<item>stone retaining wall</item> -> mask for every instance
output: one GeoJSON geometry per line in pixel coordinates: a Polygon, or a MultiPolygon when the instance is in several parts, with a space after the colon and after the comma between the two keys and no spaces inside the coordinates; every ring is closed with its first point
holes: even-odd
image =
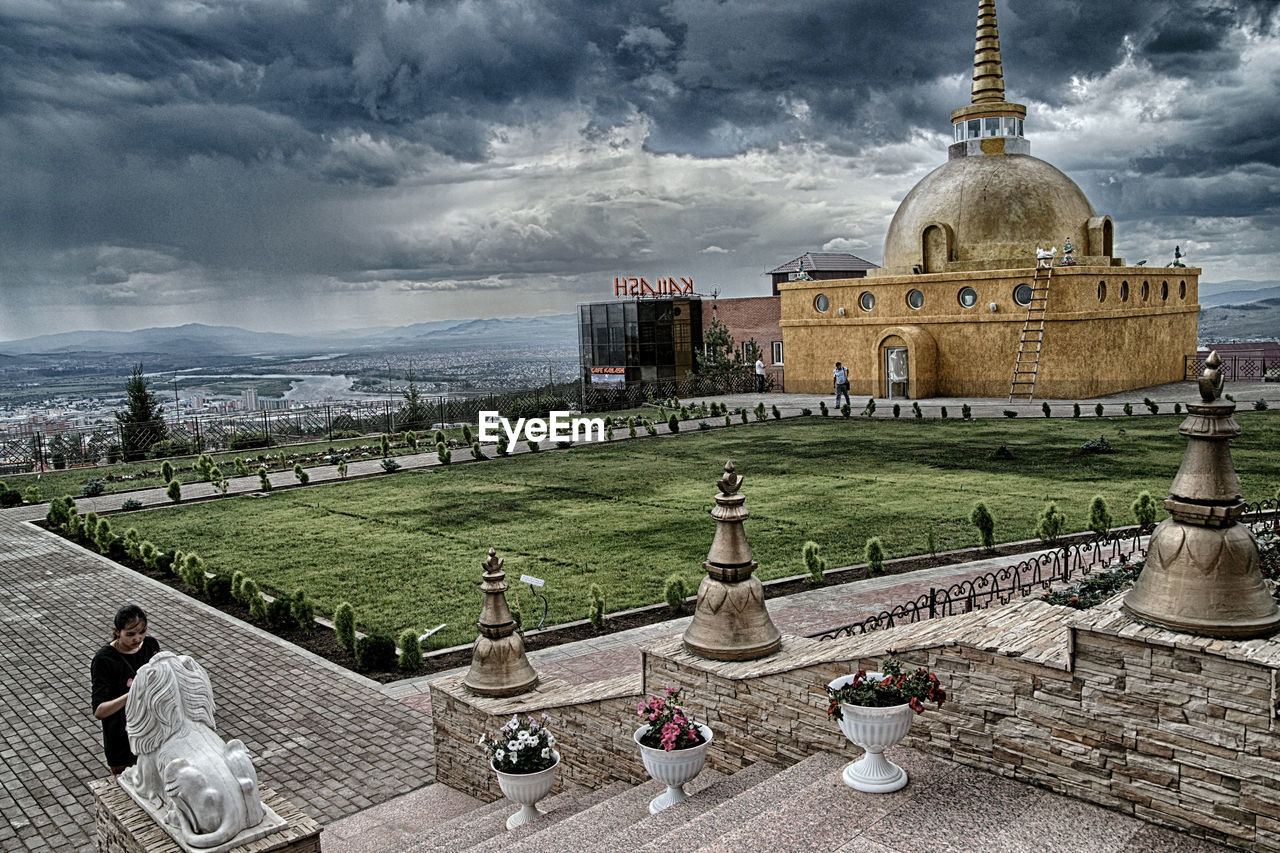
{"type": "Polygon", "coordinates": [[[440,780],[477,796],[497,798],[496,784],[473,744],[487,725],[493,731],[513,713],[547,710],[561,744],[567,779],[595,787],[613,778],[646,779],[631,739],[637,697],[670,686],[683,687],[686,708],[717,733],[708,753],[709,765],[728,772],[762,760],[789,765],[817,751],[858,754],[826,716],[826,682],[861,668],[874,669],[890,649],[910,664],[932,668],[950,694],[946,705],[917,717],[906,743],[915,748],[1247,850],[1280,850],[1280,640],[1233,641],[1201,639],[1140,625],[1118,611],[1119,599],[1083,614],[1028,599],[1003,607],[825,642],[786,636],[781,652],[759,661],[715,662],[687,654],[676,637],[645,648],[642,682],[618,679],[594,685],[549,685],[545,695],[479,701],[445,678],[432,685],[440,780]]]}

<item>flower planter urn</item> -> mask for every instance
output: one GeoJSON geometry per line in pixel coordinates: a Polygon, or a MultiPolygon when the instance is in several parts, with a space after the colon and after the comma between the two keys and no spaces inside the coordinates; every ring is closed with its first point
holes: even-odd
{"type": "MultiPolygon", "coordinates": [[[[908,783],[907,773],[900,767],[884,758],[883,752],[901,741],[910,729],[914,714],[909,704],[886,707],[871,707],[841,703],[840,729],[850,741],[865,750],[865,756],[843,768],[842,778],[845,784],[856,790],[871,793],[887,793],[899,790],[908,783]]],[[[831,689],[837,689],[853,682],[855,675],[848,675],[830,682],[831,689]]],[[[869,680],[878,680],[883,677],[883,673],[866,673],[869,680]]]]}
{"type": "Polygon", "coordinates": [[[509,817],[506,822],[506,829],[511,830],[543,815],[534,805],[547,795],[553,787],[555,772],[560,762],[560,753],[553,751],[555,762],[552,766],[540,771],[519,774],[502,772],[494,768],[502,792],[509,800],[520,805],[520,809],[509,817]]]}
{"type": "Polygon", "coordinates": [[[695,723],[703,739],[702,743],[692,747],[668,751],[660,748],[651,748],[639,742],[649,730],[649,725],[642,726],[635,731],[633,737],[640,749],[645,768],[652,778],[667,786],[667,790],[650,802],[649,811],[654,814],[689,798],[683,786],[696,777],[704,766],[707,748],[713,737],[712,732],[705,724],[695,723]]]}

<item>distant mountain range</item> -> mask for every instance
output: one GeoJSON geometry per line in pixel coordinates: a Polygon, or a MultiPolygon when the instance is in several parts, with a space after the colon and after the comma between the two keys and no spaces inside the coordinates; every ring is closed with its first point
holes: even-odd
{"type": "Polygon", "coordinates": [[[196,324],[142,329],[128,332],[100,331],[79,331],[38,336],[0,343],[0,355],[61,354],[76,352],[100,352],[117,354],[146,353],[197,356],[236,356],[309,354],[337,349],[356,351],[367,347],[382,350],[395,347],[464,346],[474,349],[553,346],[577,346],[576,318],[573,313],[529,318],[498,318],[434,321],[399,327],[328,331],[309,335],[256,332],[237,327],[196,324]]]}
{"type": "Polygon", "coordinates": [[[1203,309],[1199,317],[1198,337],[1201,344],[1240,341],[1280,339],[1280,293],[1275,298],[1203,309]]]}
{"type": "Polygon", "coordinates": [[[1280,297],[1280,281],[1273,280],[1265,281],[1231,280],[1226,282],[1210,283],[1201,282],[1199,286],[1199,302],[1202,308],[1243,304],[1280,297]]]}

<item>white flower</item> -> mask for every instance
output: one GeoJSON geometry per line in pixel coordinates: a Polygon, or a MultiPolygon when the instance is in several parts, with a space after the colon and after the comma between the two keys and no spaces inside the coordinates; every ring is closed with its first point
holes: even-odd
{"type": "Polygon", "coordinates": [[[476,744],[483,747],[485,744],[486,738],[485,740],[485,735],[481,734],[476,744]]]}
{"type": "Polygon", "coordinates": [[[542,749],[540,754],[543,759],[549,759],[551,756],[551,751],[549,747],[542,749]]]}
{"type": "Polygon", "coordinates": [[[495,753],[495,759],[500,762],[505,759],[505,753],[502,749],[498,749],[495,753]]]}
{"type": "Polygon", "coordinates": [[[522,742],[516,740],[512,740],[507,743],[507,748],[514,752],[518,752],[523,744],[522,742]]]}
{"type": "Polygon", "coordinates": [[[548,746],[554,746],[556,742],[554,736],[549,733],[548,732],[547,739],[548,746]]]}

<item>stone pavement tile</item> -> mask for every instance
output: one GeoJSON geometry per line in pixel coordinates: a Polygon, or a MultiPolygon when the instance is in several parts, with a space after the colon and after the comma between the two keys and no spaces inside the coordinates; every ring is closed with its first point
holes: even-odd
{"type": "Polygon", "coordinates": [[[1101,853],[1119,853],[1146,824],[1138,819],[1077,799],[1047,792],[1036,803],[1022,813],[1018,820],[993,829],[987,840],[993,850],[1018,851],[1035,850],[1039,853],[1075,853],[1084,849],[1101,853]]]}
{"type": "Polygon", "coordinates": [[[382,803],[379,807],[363,811],[331,823],[324,828],[322,845],[326,853],[371,853],[406,846],[410,840],[456,816],[470,812],[484,804],[480,800],[443,785],[432,784],[382,803]]]}
{"type": "Polygon", "coordinates": [[[1208,841],[1191,837],[1175,830],[1144,823],[1123,848],[1120,853],[1229,853],[1231,848],[1208,841]]]}

